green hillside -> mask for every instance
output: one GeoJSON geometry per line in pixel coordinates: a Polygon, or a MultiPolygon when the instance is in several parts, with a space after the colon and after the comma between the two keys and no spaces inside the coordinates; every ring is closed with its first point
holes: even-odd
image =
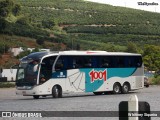
{"type": "MultiPolygon", "coordinates": [[[[71,39],[75,39],[83,43],[83,40],[99,42],[107,43],[111,43],[117,45],[126,45],[127,41],[132,41],[138,44],[138,43],[157,44],[157,40],[159,40],[160,30],[160,13],[155,13],[132,9],[120,7],[114,7],[110,5],[106,5],[88,2],[81,0],[40,0],[42,1],[36,0],[25,1],[23,0],[15,0],[22,5],[22,14],[29,15],[32,25],[34,26],[43,28],[47,26],[43,25],[46,23],[50,24],[52,22],[57,25],[61,28],[68,33],[70,33],[66,35],[71,39]]],[[[54,28],[47,27],[54,30],[54,28]]]]}
{"type": "MultiPolygon", "coordinates": [[[[83,0],[14,0],[13,3],[8,2],[13,0],[1,0],[0,1],[6,1],[10,7],[5,7],[5,5],[1,3],[0,16],[1,14],[0,20],[1,18],[0,30],[1,34],[14,35],[28,37],[33,38],[37,41],[42,41],[40,44],[40,47],[47,47],[43,41],[47,41],[54,43],[62,43],[66,45],[65,49],[97,50],[116,51],[138,52],[144,55],[144,61],[152,58],[148,57],[145,51],[148,45],[154,45],[154,47],[148,47],[157,49],[160,45],[160,14],[158,13],[149,12],[127,8],[121,7],[116,7],[109,5],[87,2],[83,0]]],[[[146,66],[152,69],[159,69],[157,63],[149,64],[148,65],[146,61],[146,66]]],[[[56,47],[48,46],[48,48],[54,49],[56,47]]],[[[62,49],[61,45],[58,49],[62,49]]],[[[154,58],[159,60],[158,58],[154,58]]]]}
{"type": "MultiPolygon", "coordinates": [[[[159,40],[160,30],[160,14],[158,13],[147,12],[143,11],[126,8],[120,7],[114,7],[110,5],[106,5],[88,2],[81,0],[28,0],[30,1],[22,0],[14,0],[21,5],[21,9],[19,17],[10,17],[11,21],[15,23],[21,23],[10,26],[9,30],[15,34],[32,37],[36,38],[49,36],[50,31],[56,35],[60,35],[65,34],[66,39],[75,39],[82,42],[83,40],[107,43],[111,43],[117,45],[125,45],[129,40],[136,43],[140,43],[157,44],[157,40],[159,40]],[[28,26],[23,29],[22,24],[31,24],[28,26]],[[17,31],[13,31],[16,27],[17,31]]],[[[8,32],[7,30],[4,32],[8,32]]]]}

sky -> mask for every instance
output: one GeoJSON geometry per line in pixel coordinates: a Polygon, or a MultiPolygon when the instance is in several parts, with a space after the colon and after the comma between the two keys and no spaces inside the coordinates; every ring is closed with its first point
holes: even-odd
{"type": "Polygon", "coordinates": [[[130,8],[139,9],[147,11],[157,12],[160,13],[160,0],[85,0],[88,1],[96,2],[100,3],[109,4],[115,6],[129,7],[130,8]],[[155,3],[159,5],[147,5],[149,6],[145,5],[138,5],[138,2],[142,2],[143,4],[143,2],[152,3],[154,2],[155,3]]]}

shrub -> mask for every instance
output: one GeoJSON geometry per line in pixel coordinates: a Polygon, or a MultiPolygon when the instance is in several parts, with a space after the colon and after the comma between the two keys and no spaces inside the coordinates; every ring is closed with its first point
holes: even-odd
{"type": "Polygon", "coordinates": [[[155,77],[152,79],[152,84],[156,85],[160,85],[160,75],[155,77]]]}
{"type": "Polygon", "coordinates": [[[36,42],[37,44],[42,45],[44,44],[44,40],[42,39],[37,39],[36,42]]]}
{"type": "Polygon", "coordinates": [[[10,82],[0,82],[0,88],[8,88],[15,87],[15,83],[10,83],[12,82],[8,83],[10,82]]]}

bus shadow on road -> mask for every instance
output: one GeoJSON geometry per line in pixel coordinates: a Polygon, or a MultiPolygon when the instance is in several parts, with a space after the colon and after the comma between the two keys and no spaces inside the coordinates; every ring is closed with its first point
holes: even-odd
{"type": "Polygon", "coordinates": [[[137,94],[137,92],[135,91],[131,91],[133,92],[130,92],[126,94],[114,94],[111,92],[105,92],[104,94],[100,95],[95,95],[91,93],[92,94],[88,94],[74,95],[70,94],[67,96],[62,97],[64,98],[70,98],[83,97],[96,97],[105,96],[103,97],[108,96],[120,96],[124,95],[137,94]]]}
{"type": "Polygon", "coordinates": [[[107,97],[114,96],[127,96],[132,94],[136,94],[140,93],[136,91],[132,91],[126,94],[114,94],[111,92],[105,92],[104,94],[100,95],[95,95],[92,93],[88,93],[84,94],[86,93],[81,94],[83,93],[79,94],[71,94],[73,93],[68,94],[64,94],[62,98],[54,98],[51,96],[42,97],[41,95],[39,99],[32,99],[34,98],[30,96],[29,98],[25,98],[27,97],[23,98],[17,100],[36,100],[51,99],[56,99],[54,100],[59,99],[57,100],[61,99],[76,98],[80,97],[78,98],[90,97],[102,97],[109,96],[107,97]]]}

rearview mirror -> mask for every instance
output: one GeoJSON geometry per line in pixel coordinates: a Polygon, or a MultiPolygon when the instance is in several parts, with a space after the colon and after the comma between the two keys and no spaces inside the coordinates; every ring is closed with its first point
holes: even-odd
{"type": "Polygon", "coordinates": [[[33,72],[37,72],[38,70],[38,64],[33,67],[33,72]]]}

